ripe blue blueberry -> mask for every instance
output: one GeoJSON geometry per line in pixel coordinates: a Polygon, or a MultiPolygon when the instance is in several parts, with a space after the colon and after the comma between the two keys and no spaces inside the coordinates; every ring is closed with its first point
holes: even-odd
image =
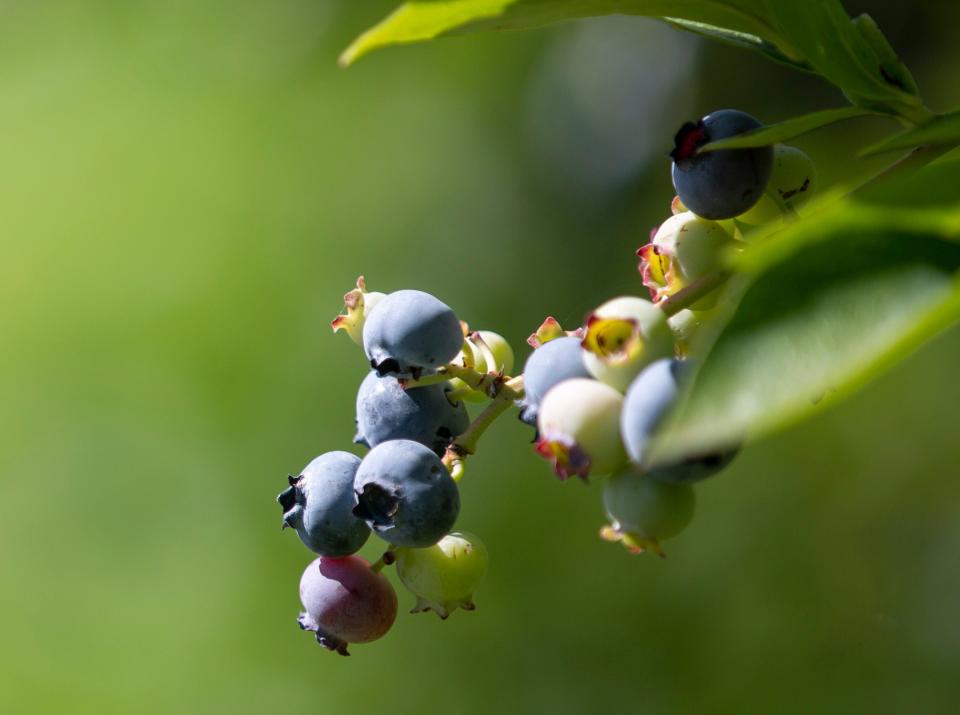
{"type": "Polygon", "coordinates": [[[737,449],[704,455],[693,455],[686,459],[674,463],[652,466],[648,464],[650,457],[649,453],[654,433],[680,396],[682,374],[689,368],[684,362],[672,359],[662,359],[651,364],[640,373],[630,386],[626,394],[620,417],[620,430],[626,450],[632,462],[646,470],[650,477],[661,481],[679,484],[689,484],[709,477],[726,467],[736,454],[737,449]]]}
{"type": "Polygon", "coordinates": [[[585,366],[580,338],[563,336],[550,340],[534,351],[527,359],[524,369],[524,397],[520,404],[521,408],[520,418],[529,425],[536,425],[538,411],[541,401],[551,387],[565,380],[575,378],[591,378],[590,374],[585,366]]]}
{"type": "Polygon", "coordinates": [[[353,514],[364,521],[380,537],[397,546],[416,547],[432,546],[451,530],[459,513],[460,503],[458,488],[444,465],[434,452],[420,443],[408,440],[391,440],[375,446],[361,462],[354,480],[354,503],[353,514]]]}
{"type": "Polygon", "coordinates": [[[290,486],[276,498],[283,510],[283,527],[293,527],[302,541],[309,549],[324,556],[339,557],[355,553],[366,541],[370,532],[366,524],[353,515],[353,481],[361,460],[357,456],[343,451],[332,451],[324,454],[311,461],[299,476],[290,476],[290,486]]]}
{"type": "Polygon", "coordinates": [[[447,398],[452,388],[448,382],[416,387],[405,388],[392,376],[378,376],[376,372],[370,372],[361,384],[356,401],[357,442],[372,447],[389,440],[408,439],[421,443],[441,455],[452,440],[464,431],[469,424],[469,418],[463,401],[452,402],[447,398]]]}
{"type": "Polygon", "coordinates": [[[685,123],[675,136],[675,147],[671,153],[673,185],[680,199],[687,209],[701,217],[715,220],[732,218],[745,212],[758,202],[763,194],[770,176],[773,162],[773,149],[769,146],[745,149],[731,149],[698,153],[698,149],[708,142],[738,135],[762,126],[759,121],[744,112],[729,109],[712,112],[698,121],[685,123]]]}
{"type": "Polygon", "coordinates": [[[416,378],[423,374],[429,374],[456,357],[461,348],[464,337],[460,323],[453,310],[430,294],[415,290],[399,290],[380,299],[366,317],[363,328],[363,346],[372,368],[382,375],[388,374],[403,378],[416,378]]]}
{"type": "Polygon", "coordinates": [[[315,560],[305,569],[300,582],[300,599],[304,609],[297,620],[301,629],[314,632],[319,645],[343,655],[349,655],[347,649],[348,643],[363,643],[377,640],[388,632],[395,619],[398,605],[396,593],[389,581],[383,574],[373,571],[365,560],[354,555],[343,558],[322,557],[315,560]]]}

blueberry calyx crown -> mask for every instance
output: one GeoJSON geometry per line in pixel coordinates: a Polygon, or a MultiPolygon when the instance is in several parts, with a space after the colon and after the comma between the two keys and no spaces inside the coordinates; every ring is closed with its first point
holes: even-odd
{"type": "Polygon", "coordinates": [[[398,490],[392,494],[377,484],[370,483],[363,485],[362,490],[355,491],[357,503],[352,510],[353,515],[376,526],[385,527],[393,526],[400,506],[400,495],[398,490]]]}
{"type": "Polygon", "coordinates": [[[279,494],[276,499],[283,511],[282,520],[282,530],[291,527],[295,527],[302,517],[303,507],[305,501],[304,494],[298,485],[303,475],[288,475],[289,487],[279,494]]]}
{"type": "Polygon", "coordinates": [[[698,149],[709,141],[704,121],[701,119],[696,122],[687,122],[683,124],[674,137],[674,149],[668,154],[676,164],[693,158],[697,153],[698,149]]]}

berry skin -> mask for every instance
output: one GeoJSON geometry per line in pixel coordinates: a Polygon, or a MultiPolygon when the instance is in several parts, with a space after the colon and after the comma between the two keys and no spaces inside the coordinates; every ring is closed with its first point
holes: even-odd
{"type": "Polygon", "coordinates": [[[623,393],[641,369],[654,360],[672,355],[674,350],[672,333],[662,311],[649,301],[638,297],[619,297],[606,302],[587,316],[585,333],[582,343],[584,364],[591,376],[623,393]]]}
{"type": "Polygon", "coordinates": [[[361,276],[357,279],[356,287],[344,295],[344,305],[346,313],[338,316],[332,321],[331,326],[334,332],[345,330],[351,339],[362,347],[363,343],[362,334],[365,317],[382,298],[387,296],[383,293],[366,291],[365,277],[361,276]]]}
{"type": "Polygon", "coordinates": [[[809,200],[817,188],[817,171],[812,159],[803,151],[794,147],[780,144],[774,146],[773,166],[771,175],[764,195],[752,209],[737,217],[737,220],[750,225],[759,225],[780,219],[784,215],[779,203],[788,211],[795,212],[809,200]]]}
{"type": "Polygon", "coordinates": [[[452,388],[449,383],[440,383],[418,387],[405,388],[392,376],[379,376],[372,370],[362,382],[357,395],[356,408],[357,435],[354,441],[372,447],[386,441],[396,439],[408,439],[421,443],[441,455],[452,440],[465,430],[469,424],[469,417],[462,401],[452,402],[447,397],[452,388]]]}
{"type": "Polygon", "coordinates": [[[311,461],[299,476],[290,476],[290,486],[276,498],[283,509],[283,526],[294,528],[303,543],[314,552],[327,557],[343,557],[354,553],[361,548],[369,536],[369,528],[352,514],[353,502],[353,481],[361,460],[355,455],[340,450],[323,454],[311,461]]]}
{"type": "Polygon", "coordinates": [[[401,548],[395,551],[398,578],[418,598],[412,613],[434,610],[441,619],[445,619],[458,607],[468,610],[474,610],[473,595],[486,573],[488,561],[487,547],[475,536],[465,532],[455,532],[446,536],[433,546],[420,549],[401,548]]]}
{"type": "Polygon", "coordinates": [[[648,466],[649,450],[654,433],[680,396],[681,386],[680,379],[688,367],[683,361],[663,359],[651,364],[640,373],[627,391],[620,416],[620,430],[627,453],[634,464],[645,469],[650,477],[657,480],[677,484],[689,484],[712,476],[729,464],[736,453],[737,449],[713,454],[693,456],[682,461],[665,465],[648,466]]]}
{"type": "Polygon", "coordinates": [[[444,465],[434,452],[419,443],[408,440],[391,440],[377,445],[365,457],[358,468],[354,482],[354,503],[353,514],[364,521],[380,537],[397,546],[421,548],[434,545],[452,528],[459,513],[460,503],[458,488],[444,465]]]}
{"type": "Polygon", "coordinates": [[[366,561],[356,555],[343,558],[322,557],[313,561],[305,570],[300,581],[300,599],[304,609],[297,620],[301,629],[315,632],[317,643],[346,657],[348,643],[365,643],[379,639],[389,631],[396,617],[398,604],[395,591],[385,576],[372,570],[366,561]]]}
{"type": "Polygon", "coordinates": [[[535,425],[540,404],[547,392],[555,385],[565,380],[575,378],[592,378],[586,367],[580,338],[563,336],[552,339],[535,350],[527,359],[524,369],[524,397],[520,403],[521,408],[520,419],[530,425],[535,425]]]}
{"type": "MultiPolygon", "coordinates": [[[[650,290],[651,298],[655,303],[661,302],[696,280],[721,268],[724,255],[732,247],[736,245],[734,238],[717,222],[703,219],[690,212],[683,212],[670,217],[660,226],[650,243],[640,248],[637,253],[641,258],[639,269],[645,286],[650,290]]],[[[717,299],[714,292],[693,306],[699,310],[711,307],[717,299]]]]}
{"type": "Polygon", "coordinates": [[[407,378],[416,378],[423,374],[430,374],[456,357],[463,343],[463,334],[459,320],[449,307],[430,294],[414,290],[401,290],[389,294],[378,302],[375,308],[367,314],[363,330],[363,346],[372,368],[379,374],[407,378]]]}
{"type": "Polygon", "coordinates": [[[649,549],[663,556],[659,542],[681,533],[692,520],[695,506],[695,496],[692,486],[672,484],[655,480],[632,465],[610,477],[604,485],[603,496],[604,505],[611,524],[601,529],[601,536],[608,541],[619,541],[633,553],[641,553],[649,549]]]}
{"type": "Polygon", "coordinates": [[[625,463],[626,457],[619,432],[619,417],[623,399],[621,394],[606,384],[586,378],[574,378],[559,383],[549,390],[541,403],[538,418],[539,439],[536,443],[536,452],[552,462],[556,474],[562,481],[575,474],[585,479],[591,474],[599,476],[613,472],[625,463]]]}
{"type": "Polygon", "coordinates": [[[748,114],[737,110],[726,109],[710,113],[695,123],[689,121],[679,130],[675,138],[675,149],[671,152],[673,185],[682,203],[691,211],[701,217],[715,220],[732,218],[745,212],[758,202],[764,191],[771,173],[774,150],[769,146],[746,149],[731,149],[698,153],[699,147],[711,141],[738,135],[762,126],[760,122],[748,114]]]}

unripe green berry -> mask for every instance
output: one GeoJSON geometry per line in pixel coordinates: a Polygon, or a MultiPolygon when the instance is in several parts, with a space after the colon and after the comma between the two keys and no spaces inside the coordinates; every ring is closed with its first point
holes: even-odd
{"type": "Polygon", "coordinates": [[[613,299],[603,304],[587,316],[585,334],[582,342],[585,368],[598,380],[623,393],[633,379],[648,363],[673,354],[673,337],[662,311],[646,299],[628,296],[613,299]]]}
{"type": "MultiPolygon", "coordinates": [[[[653,302],[659,302],[673,295],[694,281],[721,268],[726,252],[736,245],[734,238],[719,222],[703,219],[690,212],[683,212],[670,217],[660,226],[651,242],[637,250],[641,260],[639,268],[644,284],[650,291],[653,302]]],[[[711,307],[716,300],[716,294],[710,294],[696,303],[694,308],[700,310],[711,307]]]]}
{"type": "Polygon", "coordinates": [[[660,542],[682,532],[692,519],[695,506],[694,488],[685,484],[675,484],[658,481],[643,473],[635,465],[630,465],[609,478],[604,486],[603,501],[611,524],[601,530],[601,536],[608,541],[619,541],[634,554],[649,550],[661,555],[660,542]]]}
{"type": "Polygon", "coordinates": [[[411,612],[433,611],[444,620],[458,607],[467,610],[474,610],[473,595],[486,574],[488,559],[486,547],[475,535],[464,532],[454,532],[444,537],[435,545],[425,548],[400,548],[395,550],[397,573],[403,585],[417,597],[417,603],[411,612]]]}
{"type": "Polygon", "coordinates": [[[748,225],[760,225],[781,219],[783,215],[783,209],[795,212],[807,202],[816,190],[817,184],[817,174],[814,162],[807,154],[798,148],[780,144],[774,147],[774,157],[772,173],[764,195],[756,205],[736,219],[748,225]]]}
{"type": "Polygon", "coordinates": [[[602,475],[612,473],[626,462],[626,456],[620,435],[619,422],[623,396],[607,384],[585,378],[572,378],[556,384],[546,394],[539,407],[538,420],[539,439],[536,444],[537,452],[552,462],[556,475],[563,480],[574,474],[585,479],[589,474],[602,475]]]}

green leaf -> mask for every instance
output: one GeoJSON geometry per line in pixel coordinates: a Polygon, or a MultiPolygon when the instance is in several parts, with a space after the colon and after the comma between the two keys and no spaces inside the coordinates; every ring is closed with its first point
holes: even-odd
{"type": "Polygon", "coordinates": [[[705,152],[723,149],[759,147],[785,141],[837,122],[856,117],[881,114],[875,110],[862,107],[845,107],[836,109],[818,111],[732,137],[715,141],[704,145],[698,151],[705,152]]]}
{"type": "Polygon", "coordinates": [[[910,71],[900,59],[872,17],[867,14],[862,14],[852,21],[863,38],[875,51],[882,64],[882,72],[887,80],[891,81],[907,92],[914,95],[919,95],[918,87],[910,71]]]}
{"type": "Polygon", "coordinates": [[[905,82],[899,69],[891,70],[890,55],[895,55],[889,45],[869,19],[854,24],[838,0],[769,0],[768,4],[780,31],[814,69],[842,89],[849,99],[856,104],[895,111],[909,117],[919,117],[921,105],[912,82],[905,82]]]}
{"type": "Polygon", "coordinates": [[[342,54],[339,61],[342,66],[348,66],[361,57],[379,48],[399,44],[423,41],[454,33],[530,28],[570,19],[616,14],[669,18],[673,21],[690,21],[755,37],[773,47],[783,57],[797,59],[792,50],[772,25],[765,3],[761,0],[730,0],[723,2],[716,0],[420,0],[402,4],[392,14],[357,38],[342,54]]]}
{"type": "Polygon", "coordinates": [[[779,47],[755,35],[693,21],[670,17],[665,17],[664,20],[674,26],[687,31],[734,46],[761,52],[776,61],[804,71],[812,71],[812,67],[805,62],[789,57],[783,53],[779,47]]]}
{"type": "Polygon", "coordinates": [[[883,140],[864,149],[862,156],[871,155],[891,151],[908,149],[922,145],[960,145],[960,111],[938,115],[921,125],[883,140]]]}
{"type": "Polygon", "coordinates": [[[930,212],[916,208],[892,209],[846,201],[789,228],[743,253],[734,263],[745,286],[742,299],[706,357],[689,394],[659,435],[654,460],[669,461],[684,455],[706,453],[767,435],[810,415],[864,383],[938,332],[960,321],[960,287],[957,280],[960,257],[960,209],[930,212]]]}

